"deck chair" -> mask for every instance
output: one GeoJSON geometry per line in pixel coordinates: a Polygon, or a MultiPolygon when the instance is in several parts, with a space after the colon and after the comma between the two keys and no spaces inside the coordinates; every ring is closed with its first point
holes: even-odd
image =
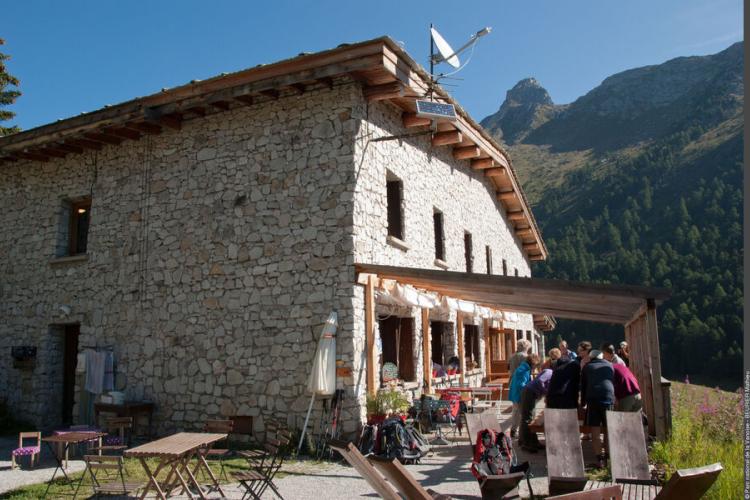
{"type": "MultiPolygon", "coordinates": [[[[656,485],[657,481],[651,478],[649,467],[645,436],[640,412],[629,412],[607,411],[606,416],[607,426],[606,430],[608,439],[612,478],[615,483],[650,485],[656,485]]],[[[545,417],[545,426],[547,425],[545,417]]]]}
{"type": "Polygon", "coordinates": [[[492,476],[488,476],[479,481],[481,496],[483,500],[514,499],[520,499],[518,488],[519,483],[526,477],[526,473],[521,472],[511,474],[492,476]]]}
{"type": "Polygon", "coordinates": [[[549,493],[554,496],[583,490],[587,483],[576,409],[545,409],[545,431],[546,453],[549,481],[549,493]]]}
{"type": "Polygon", "coordinates": [[[382,457],[370,456],[366,459],[399,491],[404,498],[411,500],[450,500],[450,496],[440,494],[428,489],[424,489],[421,485],[397,459],[389,459],[382,457]]]}
{"type": "Polygon", "coordinates": [[[249,498],[260,500],[263,493],[269,488],[282,500],[283,498],[273,480],[277,472],[281,469],[286,455],[285,450],[291,440],[291,433],[286,429],[277,429],[276,438],[268,438],[264,446],[265,454],[261,457],[246,458],[250,467],[247,471],[230,473],[245,490],[242,499],[249,498]]]}
{"type": "Polygon", "coordinates": [[[96,498],[103,494],[108,495],[129,495],[143,486],[141,483],[125,482],[124,474],[123,457],[119,456],[95,455],[85,455],[84,460],[86,467],[74,494],[75,499],[87,476],[87,471],[90,478],[92,488],[96,498]],[[99,481],[98,474],[103,471],[106,474],[108,482],[104,483],[99,481]],[[111,472],[115,472],[116,478],[113,480],[111,472]]]}
{"type": "MultiPolygon", "coordinates": [[[[231,450],[224,448],[211,448],[206,451],[204,455],[207,461],[219,461],[220,469],[219,477],[229,480],[226,474],[224,461],[231,455],[231,450]]],[[[233,420],[207,420],[204,425],[204,432],[211,433],[231,434],[233,430],[233,420]]]]}
{"type": "Polygon", "coordinates": [[[547,497],[547,500],[622,500],[623,498],[622,488],[618,485],[613,485],[607,487],[575,492],[562,495],[547,497]]]}
{"type": "Polygon", "coordinates": [[[329,447],[339,453],[367,482],[375,491],[381,497],[386,500],[401,500],[400,496],[394,489],[375,468],[359,451],[354,444],[339,440],[330,440],[327,442],[329,447]]]}
{"type": "Polygon", "coordinates": [[[723,469],[721,463],[715,463],[710,465],[696,468],[684,469],[675,472],[667,483],[656,496],[654,500],[700,500],[716,480],[723,469]]]}
{"type": "Polygon", "coordinates": [[[501,431],[501,426],[496,413],[490,410],[480,413],[481,427],[479,428],[484,428],[489,429],[497,433],[501,431]]]}

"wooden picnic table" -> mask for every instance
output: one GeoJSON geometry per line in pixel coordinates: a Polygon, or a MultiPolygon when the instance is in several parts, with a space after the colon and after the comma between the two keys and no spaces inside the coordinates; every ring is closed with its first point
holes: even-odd
{"type": "Polygon", "coordinates": [[[92,440],[99,439],[107,434],[102,432],[82,431],[73,431],[71,432],[63,432],[46,437],[42,439],[47,445],[56,461],[57,465],[50,480],[48,482],[43,498],[45,498],[54,479],[58,470],[62,471],[63,475],[73,490],[73,482],[67,474],[63,465],[63,457],[65,457],[67,466],[67,458],[69,449],[71,445],[88,442],[92,440]]]}
{"type": "Polygon", "coordinates": [[[188,433],[182,432],[124,451],[124,457],[139,459],[149,479],[140,497],[145,498],[149,490],[154,489],[160,499],[164,499],[176,488],[181,487],[180,495],[183,491],[189,498],[193,498],[190,489],[191,484],[197,489],[200,498],[206,498],[202,489],[196,478],[198,471],[203,468],[212,482],[209,489],[215,488],[224,497],[226,496],[220,486],[217,479],[206,462],[205,455],[214,443],[227,438],[229,434],[223,433],[188,433]],[[146,461],[147,458],[159,458],[159,464],[153,472],[146,461]],[[160,471],[165,468],[170,468],[166,477],[160,485],[156,478],[160,471]],[[190,463],[193,458],[197,458],[197,463],[191,472],[190,463]]]}

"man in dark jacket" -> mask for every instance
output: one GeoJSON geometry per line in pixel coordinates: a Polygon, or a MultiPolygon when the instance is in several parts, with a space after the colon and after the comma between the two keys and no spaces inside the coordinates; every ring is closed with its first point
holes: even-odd
{"type": "Polygon", "coordinates": [[[615,399],[613,382],[614,370],[611,363],[603,359],[601,351],[593,350],[589,352],[589,361],[584,367],[581,374],[581,406],[586,407],[586,413],[585,424],[591,427],[592,441],[592,446],[601,468],[606,464],[602,451],[602,444],[600,439],[601,427],[606,427],[606,411],[614,409],[615,399]]]}
{"type": "Polygon", "coordinates": [[[555,363],[552,368],[553,370],[548,389],[546,400],[547,408],[574,409],[578,408],[579,387],[580,373],[580,363],[576,360],[572,360],[568,357],[561,357],[555,363]]]}

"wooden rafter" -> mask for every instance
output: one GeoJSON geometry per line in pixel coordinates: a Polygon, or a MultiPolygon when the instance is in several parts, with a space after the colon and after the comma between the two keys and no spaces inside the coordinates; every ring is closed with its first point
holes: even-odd
{"type": "Polygon", "coordinates": [[[474,169],[487,169],[491,168],[495,166],[495,161],[491,158],[480,158],[471,160],[471,167],[474,169]]]}
{"type": "Polygon", "coordinates": [[[102,143],[82,138],[76,138],[74,139],[65,139],[66,144],[70,144],[77,147],[85,149],[89,149],[98,150],[102,149],[102,143]]]}
{"type": "Polygon", "coordinates": [[[299,94],[303,94],[306,91],[307,87],[305,84],[301,83],[294,83],[290,85],[290,87],[296,90],[299,94]]]}
{"type": "Polygon", "coordinates": [[[206,108],[203,106],[195,106],[188,108],[186,111],[194,114],[198,116],[203,117],[206,115],[206,108]]]}
{"type": "Polygon", "coordinates": [[[516,199],[517,195],[512,189],[510,190],[502,191],[498,192],[497,197],[498,200],[503,201],[511,201],[516,199]]]}
{"type": "Polygon", "coordinates": [[[475,158],[479,157],[481,153],[481,149],[476,146],[470,146],[468,147],[458,147],[454,148],[452,154],[455,159],[460,160],[475,158]]]}
{"type": "Polygon", "coordinates": [[[87,139],[113,145],[118,145],[122,143],[123,139],[119,137],[107,134],[94,132],[89,132],[82,135],[87,139]]]}
{"type": "Polygon", "coordinates": [[[272,99],[278,99],[280,96],[280,92],[276,89],[265,89],[260,91],[261,94],[272,99]]]}
{"type": "Polygon", "coordinates": [[[407,128],[419,127],[426,126],[430,126],[432,122],[431,119],[423,117],[417,116],[416,113],[404,112],[402,116],[403,125],[407,128]]]}
{"type": "Polygon", "coordinates": [[[64,151],[60,151],[60,150],[47,147],[37,150],[42,154],[48,156],[59,158],[64,158],[66,157],[68,153],[64,151]]]}
{"type": "Polygon", "coordinates": [[[441,146],[461,143],[463,139],[462,133],[456,130],[451,130],[453,131],[438,132],[433,135],[432,140],[432,146],[435,147],[441,146]]]}
{"type": "Polygon", "coordinates": [[[366,99],[370,102],[392,99],[404,96],[404,90],[403,85],[398,81],[372,86],[368,86],[364,88],[363,93],[366,99]]]}
{"type": "Polygon", "coordinates": [[[239,95],[234,97],[235,100],[247,106],[253,105],[255,102],[255,100],[253,96],[248,94],[249,95],[239,95]]]}
{"type": "Polygon", "coordinates": [[[113,136],[120,137],[132,140],[138,140],[142,137],[142,133],[138,131],[125,127],[119,127],[113,126],[111,127],[103,127],[102,131],[108,134],[113,136]]]}
{"type": "Polygon", "coordinates": [[[490,177],[503,177],[507,175],[506,169],[503,167],[496,167],[492,168],[489,168],[484,170],[484,172],[485,176],[490,177]]]}
{"type": "Polygon", "coordinates": [[[36,152],[28,151],[24,151],[20,152],[13,153],[17,156],[21,158],[31,160],[44,162],[48,162],[50,157],[36,152]]]}
{"type": "Polygon", "coordinates": [[[221,110],[225,111],[230,109],[230,104],[228,101],[222,100],[214,100],[216,101],[211,101],[209,104],[214,107],[221,110]]]}
{"type": "Polygon", "coordinates": [[[511,211],[507,211],[508,220],[511,222],[521,221],[525,219],[525,214],[523,210],[515,210],[511,211]]]}
{"type": "Polygon", "coordinates": [[[333,89],[334,82],[333,78],[329,77],[321,77],[323,78],[318,78],[316,81],[318,82],[329,89],[333,89]]]}
{"type": "Polygon", "coordinates": [[[157,135],[162,133],[162,127],[156,124],[148,122],[135,122],[133,123],[128,123],[127,126],[129,128],[133,128],[150,134],[157,135]]]}

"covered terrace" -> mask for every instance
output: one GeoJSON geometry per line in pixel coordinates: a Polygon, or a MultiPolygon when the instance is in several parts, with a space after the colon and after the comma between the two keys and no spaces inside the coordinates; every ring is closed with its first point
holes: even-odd
{"type": "MultiPolygon", "coordinates": [[[[670,292],[665,289],[626,285],[598,284],[536,278],[490,275],[368,264],[355,264],[357,282],[365,286],[367,361],[367,391],[374,394],[375,390],[375,291],[380,279],[392,280],[423,290],[454,298],[473,302],[494,309],[539,315],[551,315],[556,317],[623,325],[625,337],[630,346],[631,360],[630,367],[639,381],[650,434],[660,440],[666,438],[670,425],[669,397],[662,387],[660,354],[656,308],[660,303],[669,298],[670,292]]],[[[424,320],[423,325],[424,386],[428,391],[431,386],[431,371],[428,367],[430,339],[429,321],[424,320]]],[[[422,309],[423,319],[430,313],[427,309],[422,309]]],[[[485,346],[487,342],[488,329],[485,327],[485,346]]],[[[462,336],[462,328],[458,327],[458,335],[462,336]]],[[[459,337],[459,349],[464,344],[459,337]]]]}

